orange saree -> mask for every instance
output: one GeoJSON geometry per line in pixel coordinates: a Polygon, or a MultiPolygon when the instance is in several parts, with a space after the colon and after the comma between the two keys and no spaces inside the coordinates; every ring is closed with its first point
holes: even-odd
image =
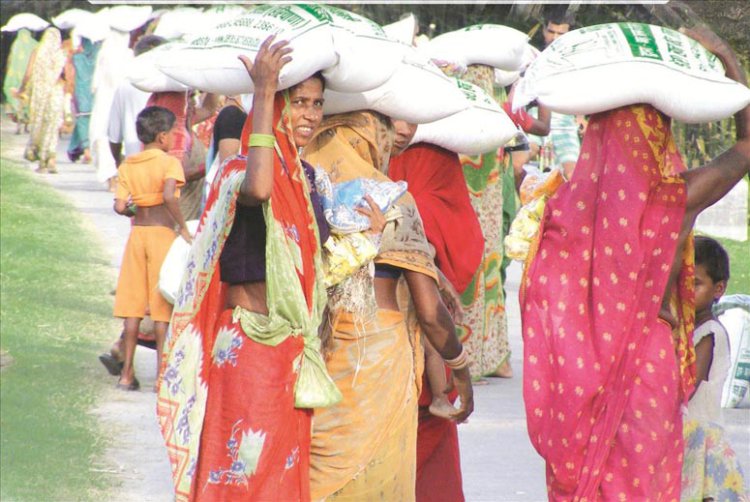
{"type": "Polygon", "coordinates": [[[684,169],[665,117],[651,107],[638,105],[592,116],[574,175],[547,203],[537,248],[528,263],[521,292],[522,325],[524,341],[524,396],[530,441],[546,461],[549,500],[679,500],[683,445],[680,405],[692,385],[692,348],[689,341],[692,328],[691,244],[684,251],[680,278],[673,294],[673,311],[679,322],[674,334],[680,340],[675,348],[671,327],[658,316],[676,249],[686,202],[686,186],[678,174],[684,169]]]}

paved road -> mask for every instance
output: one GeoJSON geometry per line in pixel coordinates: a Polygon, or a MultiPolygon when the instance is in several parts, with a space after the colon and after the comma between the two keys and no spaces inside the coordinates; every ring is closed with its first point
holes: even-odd
{"type": "MultiPolygon", "coordinates": [[[[476,410],[468,423],[459,427],[462,467],[466,499],[470,502],[484,502],[539,501],[546,500],[543,463],[531,446],[527,436],[521,390],[522,377],[520,323],[517,295],[521,268],[514,264],[510,270],[506,287],[509,297],[507,307],[512,358],[515,377],[511,379],[489,379],[486,385],[475,387],[476,410]]],[[[104,466],[122,486],[117,493],[117,501],[159,502],[172,500],[168,463],[156,424],[155,413],[155,395],[151,390],[155,376],[154,352],[139,347],[136,357],[136,368],[143,390],[134,394],[107,389],[94,413],[101,419],[104,430],[118,432],[104,459],[97,463],[104,466]]],[[[38,175],[68,197],[90,226],[96,229],[101,238],[101,243],[111,259],[113,285],[129,229],[128,220],[112,212],[112,196],[97,182],[92,166],[62,162],[67,141],[62,140],[58,150],[59,175],[38,175]]],[[[740,410],[724,410],[724,417],[728,432],[746,473],[750,467],[750,406],[740,410]]],[[[2,122],[2,156],[21,160],[25,137],[12,134],[12,124],[2,122]]]]}

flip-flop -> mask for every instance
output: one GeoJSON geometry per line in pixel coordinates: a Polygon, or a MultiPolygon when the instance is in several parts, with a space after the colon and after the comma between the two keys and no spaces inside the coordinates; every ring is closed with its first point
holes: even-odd
{"type": "Polygon", "coordinates": [[[120,390],[129,391],[136,391],[140,389],[140,385],[138,380],[135,377],[132,382],[129,384],[123,384],[118,381],[116,388],[120,390]]]}
{"type": "Polygon", "coordinates": [[[124,363],[116,359],[109,353],[104,353],[99,356],[100,361],[111,375],[116,376],[120,376],[124,363]]]}

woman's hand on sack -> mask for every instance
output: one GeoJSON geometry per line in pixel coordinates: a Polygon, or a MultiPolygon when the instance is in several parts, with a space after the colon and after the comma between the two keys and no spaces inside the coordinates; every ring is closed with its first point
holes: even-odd
{"type": "Polygon", "coordinates": [[[364,198],[370,208],[357,207],[356,211],[368,217],[370,221],[370,227],[369,232],[377,234],[382,234],[383,231],[386,224],[386,220],[383,213],[374,201],[369,195],[365,195],[364,198]]]}
{"type": "Polygon", "coordinates": [[[474,410],[473,393],[473,389],[471,379],[471,375],[468,367],[459,370],[453,369],[451,374],[451,378],[446,389],[446,393],[452,391],[454,386],[458,392],[460,403],[460,407],[456,412],[452,414],[452,419],[459,423],[465,422],[474,410]]]}
{"type": "Polygon", "coordinates": [[[683,27],[679,29],[680,32],[700,43],[705,48],[710,52],[718,56],[726,54],[728,50],[731,53],[731,49],[727,43],[709,28],[703,25],[698,25],[691,28],[687,28],[683,27]]]}
{"type": "Polygon", "coordinates": [[[293,49],[288,46],[288,41],[281,41],[274,43],[275,35],[271,35],[263,41],[253,63],[245,55],[240,55],[239,58],[244,65],[254,85],[255,93],[266,93],[275,94],[277,90],[280,71],[293,58],[289,55],[293,49]]]}

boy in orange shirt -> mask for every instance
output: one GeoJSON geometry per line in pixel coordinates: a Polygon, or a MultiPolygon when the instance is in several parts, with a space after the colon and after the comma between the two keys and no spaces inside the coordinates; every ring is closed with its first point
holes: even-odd
{"type": "Polygon", "coordinates": [[[180,188],[185,182],[182,166],[178,159],[166,154],[173,147],[175,116],[172,112],[162,107],[152,106],[141,111],[137,117],[136,128],[139,140],[144,144],[144,150],[126,158],[119,168],[114,207],[115,213],[135,218],[124,253],[115,298],[114,317],[124,318],[124,364],[117,387],[124,390],[138,390],[140,386],[134,374],[133,362],[139,326],[148,305],[154,323],[157,354],[157,374],[164,341],[173,308],[162,296],[158,289],[158,278],[161,265],[176,235],[174,228],[179,227],[180,234],[188,243],[192,240],[177,202],[180,188]]]}

